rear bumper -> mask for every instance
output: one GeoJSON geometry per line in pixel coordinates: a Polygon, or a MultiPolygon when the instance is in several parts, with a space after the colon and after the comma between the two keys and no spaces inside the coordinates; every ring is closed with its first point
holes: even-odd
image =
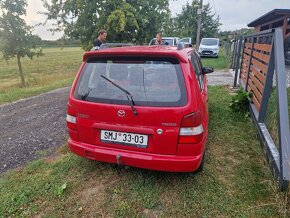
{"type": "Polygon", "coordinates": [[[201,58],[202,57],[217,57],[218,55],[218,53],[214,52],[210,51],[212,52],[198,52],[201,58]]]}
{"type": "Polygon", "coordinates": [[[93,160],[111,163],[117,163],[117,158],[119,155],[119,164],[124,165],[153,170],[173,172],[192,172],[197,170],[200,165],[202,160],[203,154],[196,156],[187,156],[167,155],[151,154],[140,152],[117,149],[91,145],[74,141],[70,139],[68,141],[68,145],[71,151],[80,156],[93,160]]]}

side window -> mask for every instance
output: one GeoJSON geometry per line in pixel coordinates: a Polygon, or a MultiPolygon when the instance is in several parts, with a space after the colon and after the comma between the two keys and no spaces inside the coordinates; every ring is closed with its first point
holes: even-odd
{"type": "Polygon", "coordinates": [[[194,52],[191,55],[191,60],[196,76],[197,79],[201,90],[203,89],[203,77],[201,69],[202,69],[201,66],[200,62],[199,57],[198,58],[194,52]]]}
{"type": "Polygon", "coordinates": [[[203,67],[202,64],[200,57],[196,54],[195,54],[197,62],[198,66],[199,64],[200,72],[200,76],[202,87],[203,90],[204,82],[204,74],[202,72],[203,67]]]}

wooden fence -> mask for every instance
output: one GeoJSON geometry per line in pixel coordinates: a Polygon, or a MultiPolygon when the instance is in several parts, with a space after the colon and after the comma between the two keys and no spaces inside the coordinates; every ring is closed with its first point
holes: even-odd
{"type": "Polygon", "coordinates": [[[237,63],[234,84],[235,87],[238,71],[238,66],[240,66],[239,80],[241,85],[247,92],[251,92],[253,96],[249,101],[249,110],[253,120],[258,130],[265,154],[280,190],[287,190],[290,178],[290,141],[289,118],[287,96],[286,76],[284,55],[282,29],[273,29],[254,34],[246,37],[240,36],[239,45],[234,53],[237,54],[235,63],[237,63]],[[276,76],[275,80],[277,84],[275,84],[277,104],[277,117],[279,140],[278,144],[276,144],[268,130],[265,120],[270,97],[273,87],[273,81],[274,75],[276,76]],[[240,58],[242,63],[239,65],[240,58]]]}

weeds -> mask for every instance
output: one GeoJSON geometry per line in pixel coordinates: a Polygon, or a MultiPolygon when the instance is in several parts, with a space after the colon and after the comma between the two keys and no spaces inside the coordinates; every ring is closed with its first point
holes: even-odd
{"type": "Polygon", "coordinates": [[[64,190],[65,191],[67,187],[67,183],[65,183],[60,186],[56,188],[55,193],[57,196],[60,196],[64,194],[64,190]]]}
{"type": "Polygon", "coordinates": [[[231,103],[229,105],[232,110],[236,112],[238,112],[245,115],[247,117],[249,116],[248,109],[249,100],[252,96],[252,94],[251,92],[247,92],[242,88],[240,88],[235,95],[232,96],[231,103]]]}

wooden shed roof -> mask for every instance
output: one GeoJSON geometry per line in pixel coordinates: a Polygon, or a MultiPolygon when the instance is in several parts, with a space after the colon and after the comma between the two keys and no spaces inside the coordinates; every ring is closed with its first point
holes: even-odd
{"type": "Polygon", "coordinates": [[[290,9],[275,9],[265,14],[248,24],[248,27],[255,27],[255,26],[263,24],[268,22],[272,20],[275,20],[281,17],[281,18],[286,16],[289,15],[290,17],[290,9]]]}

